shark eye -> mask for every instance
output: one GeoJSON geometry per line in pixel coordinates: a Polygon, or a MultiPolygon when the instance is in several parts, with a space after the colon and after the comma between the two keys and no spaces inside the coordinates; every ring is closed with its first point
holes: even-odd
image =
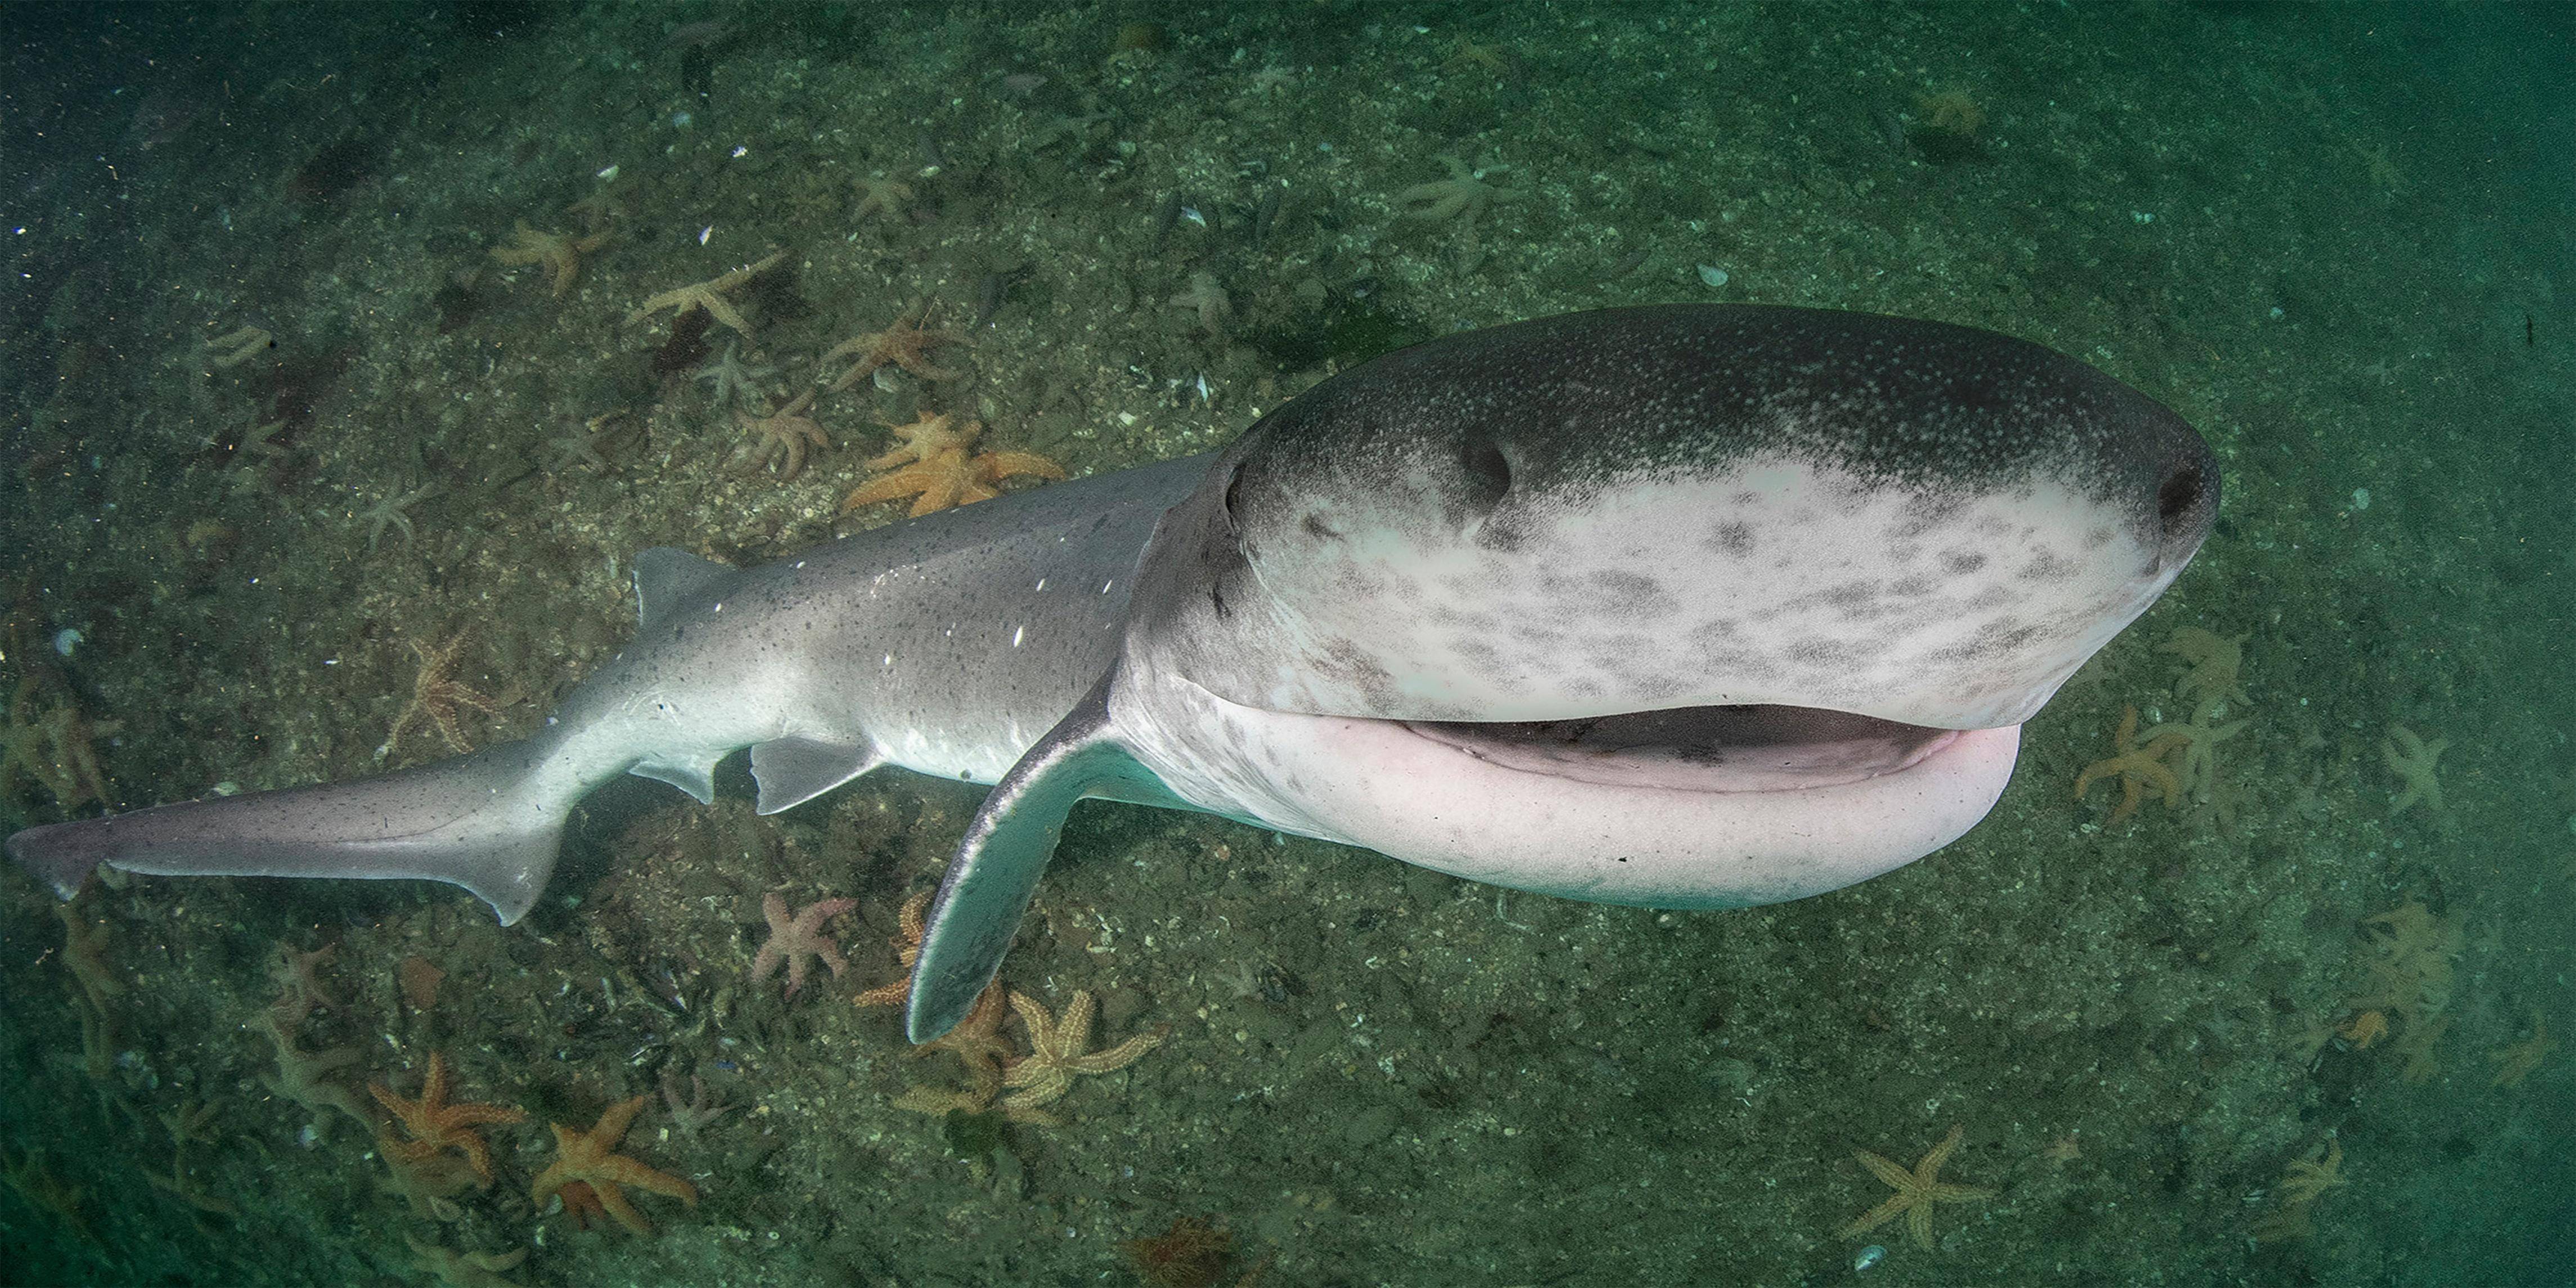
{"type": "Polygon", "coordinates": [[[2185,464],[2166,477],[2157,493],[2159,517],[2168,529],[2200,506],[2205,488],[2204,478],[2198,466],[2185,464]]]}
{"type": "Polygon", "coordinates": [[[1239,528],[1236,516],[1244,468],[1239,462],[1231,469],[1222,498],[1222,509],[1230,528],[1239,528]]]}
{"type": "Polygon", "coordinates": [[[1489,438],[1467,444],[1461,453],[1460,464],[1470,502],[1480,511],[1489,511],[1500,504],[1512,486],[1512,466],[1503,449],[1489,438]]]}

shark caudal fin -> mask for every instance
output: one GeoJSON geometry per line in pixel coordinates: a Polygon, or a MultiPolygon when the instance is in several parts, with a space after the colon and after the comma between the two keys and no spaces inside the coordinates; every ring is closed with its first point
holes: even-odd
{"type": "Polygon", "coordinates": [[[1194,808],[1176,798],[1113,737],[1106,699],[1115,671],[1031,748],[995,786],[971,821],[943,879],[913,972],[906,1031],[915,1044],[938,1038],[962,1019],[998,971],[1074,805],[1086,797],[1102,797],[1194,808]]]}
{"type": "Polygon", "coordinates": [[[68,899],[100,864],[150,875],[218,875],[437,880],[461,886],[492,906],[504,925],[519,921],[541,895],[556,860],[562,825],[575,796],[543,793],[529,787],[540,758],[539,741],[509,745],[372,779],[167,805],[116,816],[33,827],[8,837],[4,848],[19,864],[68,899]]]}

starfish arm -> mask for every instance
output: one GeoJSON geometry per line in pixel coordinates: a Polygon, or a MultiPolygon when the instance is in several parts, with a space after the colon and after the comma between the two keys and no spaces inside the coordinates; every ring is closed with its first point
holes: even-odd
{"type": "Polygon", "coordinates": [[[1866,1151],[1855,1151],[1855,1157],[1882,1182],[1903,1192],[1913,1188],[1915,1182],[1911,1171],[1882,1156],[1866,1151]]]}
{"type": "Polygon", "coordinates": [[[590,1136],[599,1142],[604,1152],[620,1141],[648,1098],[640,1095],[612,1106],[602,1114],[590,1136]]]}
{"type": "Polygon", "coordinates": [[[649,1237],[653,1232],[652,1226],[624,1196],[618,1185],[612,1182],[594,1180],[591,1186],[600,1206],[622,1226],[636,1235],[649,1237]]]}
{"type": "Polygon", "coordinates": [[[709,291],[698,298],[697,302],[703,307],[718,321],[740,333],[747,334],[752,329],[743,316],[731,303],[709,291]]]}
{"type": "Polygon", "coordinates": [[[1906,1195],[1899,1194],[1889,1198],[1843,1227],[1837,1237],[1850,1238],[1874,1229],[1907,1210],[1909,1205],[1906,1195]]]}
{"type": "Polygon", "coordinates": [[[1166,1036],[1162,1031],[1156,1031],[1133,1036],[1113,1047],[1076,1058],[1070,1062],[1075,1068],[1088,1073],[1105,1073],[1126,1067],[1160,1045],[1166,1036]]]}
{"type": "Polygon", "coordinates": [[[1005,451],[987,453],[978,459],[979,473],[989,480],[1028,474],[1060,482],[1068,477],[1065,470],[1055,462],[1045,457],[1028,452],[1005,451]]]}

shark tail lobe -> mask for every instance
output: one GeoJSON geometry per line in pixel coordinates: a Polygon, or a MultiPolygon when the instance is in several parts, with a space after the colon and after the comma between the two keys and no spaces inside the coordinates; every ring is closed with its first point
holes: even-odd
{"type": "Polygon", "coordinates": [[[563,823],[581,789],[550,790],[541,785],[539,740],[508,745],[371,779],[166,805],[115,816],[39,826],[8,836],[4,850],[24,868],[69,899],[100,864],[142,874],[424,879],[459,885],[491,905],[504,925],[518,922],[541,895],[556,861],[563,823]]]}

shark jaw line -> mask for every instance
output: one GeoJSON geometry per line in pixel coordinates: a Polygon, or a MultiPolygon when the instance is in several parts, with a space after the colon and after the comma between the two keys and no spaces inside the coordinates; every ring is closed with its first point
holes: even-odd
{"type": "MultiPolygon", "coordinates": [[[[2020,725],[1957,731],[1809,708],[1701,707],[1534,723],[1425,722],[1307,714],[1241,706],[1183,681],[1164,692],[1184,695],[1199,729],[1219,731],[1233,766],[1217,783],[1175,771],[1167,779],[1183,799],[1223,799],[1227,815],[1273,829],[1366,848],[1469,880],[1590,901],[1670,908],[1732,908],[1783,902],[1856,884],[1938,850],[1980,822],[1999,797],[2017,759],[2020,725]]],[[[1149,736],[1136,745],[1148,764],[1174,765],[1149,736]]],[[[1203,743],[1189,756],[1204,773],[1217,759],[1203,743]]]]}
{"type": "Polygon", "coordinates": [[[1602,785],[1690,792],[1797,791],[1836,787],[1907,771],[1955,742],[1959,732],[1816,708],[1763,704],[1677,708],[1538,722],[1397,722],[1415,735],[1496,767],[1602,785]]]}

